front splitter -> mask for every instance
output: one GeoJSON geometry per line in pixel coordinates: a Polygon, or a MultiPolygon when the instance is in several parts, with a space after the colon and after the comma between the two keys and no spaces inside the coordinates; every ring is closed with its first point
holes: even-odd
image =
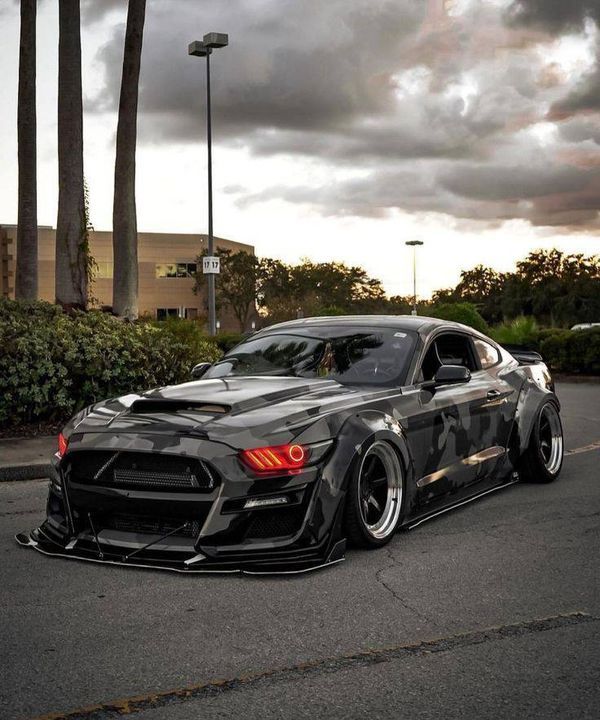
{"type": "Polygon", "coordinates": [[[202,568],[189,566],[179,567],[154,563],[135,562],[109,559],[78,554],[75,550],[67,550],[57,545],[62,550],[54,552],[41,546],[40,542],[30,533],[18,533],[15,537],[16,543],[23,547],[32,548],[41,554],[51,557],[88,562],[105,565],[166,571],[187,575],[192,574],[204,574],[271,575],[294,575],[303,574],[326,568],[344,561],[345,540],[340,540],[333,547],[326,560],[297,569],[287,569],[283,568],[271,569],[228,568],[218,567],[206,567],[202,568]]]}

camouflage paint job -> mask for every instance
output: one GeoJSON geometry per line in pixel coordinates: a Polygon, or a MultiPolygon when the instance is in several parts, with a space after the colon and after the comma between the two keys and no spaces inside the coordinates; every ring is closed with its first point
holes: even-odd
{"type": "Polygon", "coordinates": [[[50,482],[47,521],[21,541],[47,553],[82,559],[99,559],[99,547],[89,524],[81,521],[81,514],[142,508],[144,512],[178,514],[197,510],[205,518],[197,538],[170,536],[144,549],[152,537],[97,528],[104,561],[186,570],[302,571],[340,560],[344,551],[343,510],[347,481],[353,465],[375,439],[384,439],[396,448],[406,473],[401,527],[510,480],[526,447],[540,406],[549,398],[558,404],[549,373],[544,364],[522,365],[490,339],[462,325],[420,317],[369,317],[309,319],[285,323],[260,332],[271,333],[326,323],[375,328],[381,325],[417,332],[418,339],[405,382],[401,387],[345,386],[327,378],[269,377],[240,377],[200,380],[99,402],[79,413],[63,429],[70,446],[64,459],[55,458],[56,479],[50,482]],[[221,479],[216,488],[201,494],[94,487],[83,488],[69,480],[67,459],[84,450],[132,451],[203,459],[221,479]],[[483,339],[498,349],[501,361],[493,368],[473,372],[469,383],[438,388],[414,380],[427,347],[440,333],[452,331],[483,339]],[[301,498],[304,515],[298,530],[290,536],[245,539],[239,530],[255,510],[227,511],[233,501],[287,494],[301,498]],[[324,454],[315,464],[279,477],[255,477],[238,459],[238,450],[296,442],[307,446],[330,441],[324,454]],[[183,400],[200,406],[175,412],[160,405],[183,400]],[[135,561],[123,557],[135,551],[135,561]]]}

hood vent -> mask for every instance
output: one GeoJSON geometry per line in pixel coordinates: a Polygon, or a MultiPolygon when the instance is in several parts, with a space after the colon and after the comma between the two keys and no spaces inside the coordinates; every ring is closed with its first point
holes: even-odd
{"type": "Polygon", "coordinates": [[[139,414],[174,413],[182,411],[188,411],[212,414],[225,414],[231,410],[229,405],[211,403],[199,401],[180,399],[156,398],[143,399],[135,400],[129,408],[130,413],[139,414]]]}

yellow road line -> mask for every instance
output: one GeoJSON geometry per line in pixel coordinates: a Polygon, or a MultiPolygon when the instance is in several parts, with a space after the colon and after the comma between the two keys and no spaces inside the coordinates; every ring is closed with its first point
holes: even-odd
{"type": "Polygon", "coordinates": [[[590,452],[594,450],[600,449],[600,440],[599,440],[585,446],[565,451],[565,455],[571,455],[583,453],[590,452]]]}

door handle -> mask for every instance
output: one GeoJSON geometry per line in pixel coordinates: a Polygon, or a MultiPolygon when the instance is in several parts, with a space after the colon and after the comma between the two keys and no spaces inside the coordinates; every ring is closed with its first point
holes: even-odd
{"type": "Polygon", "coordinates": [[[493,400],[499,397],[500,397],[501,393],[499,390],[493,389],[487,392],[486,396],[488,400],[493,400]]]}

